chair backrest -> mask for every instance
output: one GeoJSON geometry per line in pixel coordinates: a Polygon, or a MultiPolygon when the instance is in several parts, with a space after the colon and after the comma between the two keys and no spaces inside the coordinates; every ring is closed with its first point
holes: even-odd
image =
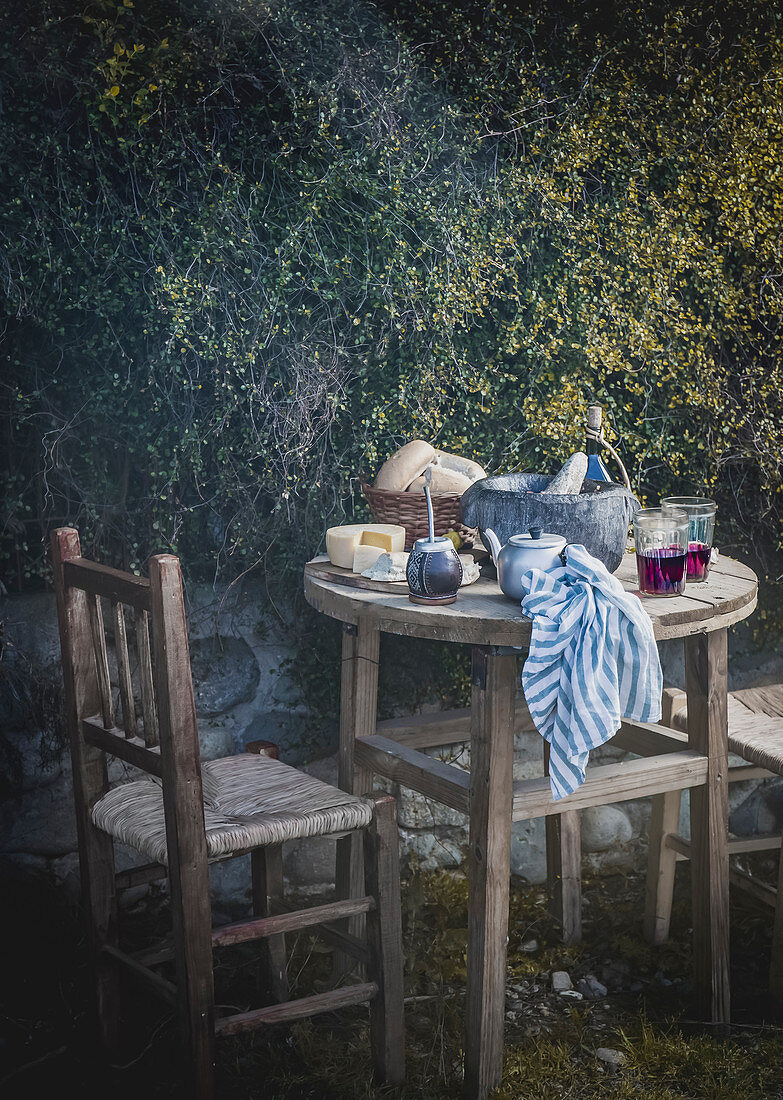
{"type": "Polygon", "coordinates": [[[205,846],[198,734],[190,665],[181,573],[178,559],[170,554],[151,557],[149,580],[82,558],[78,532],[70,527],[52,531],[51,546],[60,633],[66,707],[77,796],[89,808],[108,788],[106,753],[114,755],[162,779],[170,861],[173,847],[182,854],[182,840],[190,854],[201,856],[205,846]],[[119,709],[114,707],[102,604],[104,599],[110,603],[119,690],[119,709]],[[133,611],[138,692],[140,714],[134,700],[134,671],[131,665],[126,607],[133,611]]]}

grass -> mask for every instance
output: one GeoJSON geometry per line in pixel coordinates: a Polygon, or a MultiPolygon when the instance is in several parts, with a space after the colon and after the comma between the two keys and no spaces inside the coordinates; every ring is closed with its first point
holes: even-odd
{"type": "MultiPolygon", "coordinates": [[[[556,1100],[594,1097],[609,1100],[750,1100],[783,1097],[783,1022],[765,996],[772,911],[732,893],[732,985],[735,1026],[729,1039],[716,1038],[696,1018],[692,1003],[687,869],[679,871],[671,942],[654,950],[641,939],[642,875],[613,875],[584,882],[584,945],[563,948],[542,890],[513,879],[510,916],[504,1075],[495,1100],[556,1100]],[[610,988],[599,1001],[567,1000],[550,991],[550,972],[566,969],[574,981],[591,973],[610,988]],[[626,1061],[615,1072],[595,1055],[600,1046],[619,1051],[626,1061]]],[[[407,1083],[403,1090],[372,1087],[366,1010],[360,1008],[221,1042],[218,1048],[217,1077],[219,1100],[449,1100],[460,1095],[466,940],[466,883],[462,874],[407,874],[403,894],[405,927],[407,1083]]],[[[5,955],[0,1038],[0,1094],[7,1100],[79,1091],[82,1097],[187,1099],[172,1054],[175,1043],[172,1019],[128,989],[123,1058],[108,1064],[95,1043],[86,947],[75,914],[50,886],[8,869],[3,911],[5,955]]],[[[244,1009],[261,995],[254,947],[241,947],[220,954],[216,974],[217,1003],[244,1009]]],[[[293,941],[289,971],[296,994],[326,988],[330,979],[331,954],[303,934],[293,941]]],[[[162,906],[147,907],[126,916],[128,934],[139,941],[161,921],[162,906]]]]}

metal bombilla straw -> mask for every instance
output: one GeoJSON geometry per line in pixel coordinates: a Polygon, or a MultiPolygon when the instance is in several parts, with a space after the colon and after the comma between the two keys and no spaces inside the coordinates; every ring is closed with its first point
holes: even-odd
{"type": "Polygon", "coordinates": [[[430,542],[434,542],[435,538],[434,529],[434,518],[430,492],[431,474],[431,466],[428,466],[425,473],[425,482],[424,491],[427,508],[429,532],[429,538],[430,542]]]}

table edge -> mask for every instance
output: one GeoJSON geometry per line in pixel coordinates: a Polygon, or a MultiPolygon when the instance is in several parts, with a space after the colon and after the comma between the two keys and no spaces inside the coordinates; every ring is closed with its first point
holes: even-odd
{"type": "MultiPolygon", "coordinates": [[[[362,621],[374,624],[379,631],[396,635],[469,644],[508,646],[525,650],[529,647],[531,620],[520,614],[519,620],[466,619],[462,620],[439,616],[437,608],[428,608],[425,617],[418,607],[414,618],[406,620],[400,608],[386,607],[381,603],[369,603],[368,596],[383,595],[345,586],[308,575],[305,565],[304,579],[304,596],[314,609],[336,620],[354,625],[362,621]],[[491,623],[496,623],[496,629],[487,629],[491,623]]],[[[758,578],[744,563],[737,563],[752,574],[755,582],[749,583],[748,592],[736,598],[725,612],[712,607],[711,612],[684,622],[667,622],[665,616],[650,616],[657,641],[681,638],[726,628],[750,616],[756,608],[758,599],[758,578]]]]}

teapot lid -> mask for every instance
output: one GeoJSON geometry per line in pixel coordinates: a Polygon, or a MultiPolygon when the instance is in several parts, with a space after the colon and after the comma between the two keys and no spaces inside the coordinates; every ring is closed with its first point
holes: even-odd
{"type": "Polygon", "coordinates": [[[567,540],[562,536],[557,534],[542,532],[540,527],[531,526],[528,533],[511,536],[508,541],[515,546],[521,546],[531,549],[553,549],[560,551],[566,544],[567,540]]]}

